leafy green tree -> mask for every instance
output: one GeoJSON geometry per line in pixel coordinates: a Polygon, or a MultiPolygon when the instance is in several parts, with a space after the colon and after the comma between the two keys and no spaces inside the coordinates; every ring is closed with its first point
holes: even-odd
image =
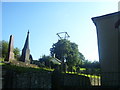
{"type": "Polygon", "coordinates": [[[2,51],[1,56],[2,54],[2,58],[6,59],[7,58],[8,50],[8,42],[3,40],[1,41],[0,42],[1,46],[0,44],[0,51],[2,51]]]}
{"type": "Polygon", "coordinates": [[[16,47],[15,49],[14,47],[14,55],[15,59],[19,60],[20,56],[20,49],[16,47]]]}
{"type": "Polygon", "coordinates": [[[52,45],[52,48],[50,50],[51,55],[54,56],[55,54],[55,57],[62,61],[64,60],[65,57],[66,59],[67,65],[70,67],[72,67],[78,64],[80,64],[81,60],[79,56],[79,54],[78,45],[69,41],[70,40],[62,39],[60,40],[58,40],[58,42],[52,45]]]}
{"type": "Polygon", "coordinates": [[[100,68],[100,62],[99,61],[95,61],[93,62],[88,60],[84,60],[83,65],[82,63],[82,67],[87,68],[100,68]]]}
{"type": "Polygon", "coordinates": [[[92,62],[88,60],[84,60],[82,66],[84,68],[91,68],[92,66],[92,62]]]}
{"type": "MultiPolygon", "coordinates": [[[[1,53],[0,54],[2,58],[6,59],[8,54],[8,45],[9,45],[7,41],[3,40],[1,41],[0,42],[0,49],[1,53]]],[[[20,55],[20,51],[17,47],[15,48],[14,49],[14,55],[16,59],[18,59],[20,55]]]]}
{"type": "Polygon", "coordinates": [[[92,62],[93,69],[94,68],[100,68],[100,62],[99,61],[96,61],[92,62]]]}
{"type": "Polygon", "coordinates": [[[84,55],[80,52],[79,53],[79,57],[81,61],[81,64],[84,64],[85,59],[84,55]]]}
{"type": "Polygon", "coordinates": [[[43,54],[42,58],[39,58],[39,60],[42,64],[44,61],[45,66],[50,67],[51,67],[50,64],[51,66],[51,61],[52,57],[44,55],[43,54]]]}

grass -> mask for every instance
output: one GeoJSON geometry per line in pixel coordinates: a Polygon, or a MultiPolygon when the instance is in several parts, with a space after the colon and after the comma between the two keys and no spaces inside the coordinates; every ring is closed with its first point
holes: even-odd
{"type": "Polygon", "coordinates": [[[84,76],[94,78],[100,78],[100,76],[87,74],[80,73],[74,72],[68,72],[68,71],[65,73],[75,74],[84,76]]]}
{"type": "Polygon", "coordinates": [[[54,71],[54,69],[46,68],[41,68],[48,71],[54,71]]]}
{"type": "Polygon", "coordinates": [[[4,61],[4,58],[0,58],[0,61],[4,61]]]}
{"type": "Polygon", "coordinates": [[[14,60],[9,63],[9,64],[4,62],[4,59],[2,58],[0,58],[0,66],[4,66],[2,67],[8,70],[13,70],[19,72],[26,72],[30,71],[28,72],[33,71],[54,71],[54,69],[47,68],[39,67],[33,64],[29,64],[19,61],[14,60]]]}
{"type": "Polygon", "coordinates": [[[82,75],[87,77],[96,78],[100,78],[100,76],[87,74],[83,74],[79,73],[78,75],[82,75]]]}
{"type": "Polygon", "coordinates": [[[86,70],[86,68],[80,68],[81,71],[86,70]]]}
{"type": "Polygon", "coordinates": [[[49,71],[50,72],[54,70],[54,69],[45,68],[41,67],[23,67],[9,64],[4,63],[0,63],[0,65],[4,68],[2,69],[8,70],[15,71],[19,73],[32,72],[39,72],[40,70],[41,74],[43,72],[48,72],[49,71]]]}
{"type": "Polygon", "coordinates": [[[3,63],[4,59],[5,58],[0,58],[0,65],[5,65],[5,63],[3,63]]]}
{"type": "MultiPolygon", "coordinates": [[[[27,72],[30,71],[28,72],[35,71],[50,71],[51,72],[55,70],[53,69],[41,67],[25,67],[19,66],[8,64],[1,62],[0,65],[3,66],[8,69],[13,70],[14,70],[21,73],[22,72],[27,72]]],[[[87,74],[80,73],[74,72],[68,72],[68,71],[65,73],[75,74],[84,76],[92,78],[100,78],[100,76],[87,74]]],[[[86,68],[80,68],[81,71],[86,70],[86,68]]]]}
{"type": "Polygon", "coordinates": [[[5,65],[5,63],[0,63],[0,65],[5,65]]]}

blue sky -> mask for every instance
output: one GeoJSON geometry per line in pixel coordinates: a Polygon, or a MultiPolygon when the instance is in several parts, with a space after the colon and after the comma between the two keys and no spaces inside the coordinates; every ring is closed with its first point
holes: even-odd
{"type": "Polygon", "coordinates": [[[30,32],[30,51],[33,57],[33,59],[37,59],[41,56],[45,54],[45,55],[49,55],[50,53],[50,48],[52,47],[53,43],[56,43],[59,38],[55,33],[67,31],[70,36],[69,40],[78,44],[79,51],[84,55],[86,59],[94,61],[94,60],[98,60],[98,52],[97,41],[96,28],[91,19],[93,17],[104,15],[110,13],[117,12],[118,10],[118,2],[114,2],[110,1],[112,2],[15,2],[3,2],[2,5],[2,39],[8,41],[11,34],[14,36],[14,47],[18,47],[21,51],[23,48],[27,34],[28,28],[30,32]]]}

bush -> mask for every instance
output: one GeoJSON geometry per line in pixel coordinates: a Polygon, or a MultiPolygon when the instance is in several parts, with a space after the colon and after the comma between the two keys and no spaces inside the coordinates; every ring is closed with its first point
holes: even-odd
{"type": "Polygon", "coordinates": [[[0,62],[4,61],[4,58],[0,58],[0,62]]]}

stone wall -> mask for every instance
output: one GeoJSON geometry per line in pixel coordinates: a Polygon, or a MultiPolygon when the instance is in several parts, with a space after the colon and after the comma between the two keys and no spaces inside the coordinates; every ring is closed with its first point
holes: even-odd
{"type": "Polygon", "coordinates": [[[51,88],[51,72],[38,72],[40,71],[36,72],[38,71],[32,72],[34,71],[30,72],[27,72],[19,73],[15,71],[9,70],[11,71],[6,70],[6,72],[4,69],[3,74],[3,87],[6,88],[51,88]]]}
{"type": "Polygon", "coordinates": [[[87,77],[75,74],[68,74],[56,72],[53,72],[52,75],[52,88],[54,88],[56,90],[56,89],[59,90],[57,89],[61,90],[62,90],[62,89],[67,87],[68,88],[77,88],[90,87],[91,86],[90,79],[87,77]]]}
{"type": "Polygon", "coordinates": [[[74,87],[90,86],[90,82],[89,78],[88,78],[84,76],[76,75],[66,74],[53,72],[49,71],[35,70],[36,71],[32,70],[33,71],[20,72],[14,69],[15,70],[3,68],[2,71],[3,71],[2,74],[2,80],[3,88],[40,88],[50,90],[50,89],[55,87],[56,88],[67,86],[67,87],[76,86],[74,87]]]}

